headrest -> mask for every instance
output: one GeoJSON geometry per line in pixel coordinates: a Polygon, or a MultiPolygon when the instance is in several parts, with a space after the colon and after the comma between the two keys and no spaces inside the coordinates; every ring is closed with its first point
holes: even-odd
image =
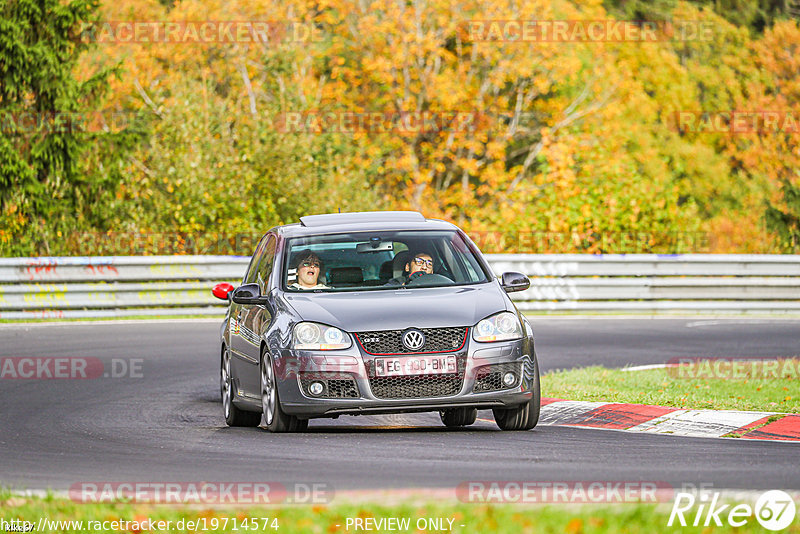
{"type": "Polygon", "coordinates": [[[330,270],[329,277],[330,283],[334,286],[338,284],[358,284],[363,283],[363,275],[361,267],[341,267],[339,268],[334,268],[330,270]]]}
{"type": "Polygon", "coordinates": [[[396,254],[392,261],[393,277],[396,278],[401,276],[405,274],[404,270],[405,266],[409,261],[410,251],[406,250],[407,251],[402,251],[396,254]]]}
{"type": "Polygon", "coordinates": [[[380,280],[388,280],[394,277],[393,272],[393,260],[388,260],[381,264],[379,275],[380,280]]]}

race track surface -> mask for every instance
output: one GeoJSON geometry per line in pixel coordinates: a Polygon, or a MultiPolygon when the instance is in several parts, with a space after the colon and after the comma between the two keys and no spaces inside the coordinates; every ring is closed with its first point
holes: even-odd
{"type": "MultiPolygon", "coordinates": [[[[531,432],[500,432],[491,420],[491,412],[480,412],[478,423],[464,430],[446,430],[435,414],[349,417],[313,420],[306,434],[272,435],[261,429],[233,429],[225,427],[218,392],[218,322],[200,320],[184,322],[0,326],[0,357],[93,357],[108,363],[113,359],[138,362],[142,376],[80,380],[0,380],[0,484],[18,489],[66,489],[79,482],[253,481],[325,483],[338,490],[381,488],[450,488],[469,480],[584,481],[656,481],[674,485],[708,485],[729,489],[800,488],[799,444],[692,438],[539,425],[531,432]]],[[[542,370],[598,364],[613,367],[666,362],[675,356],[800,356],[800,320],[599,319],[588,320],[532,318],[542,370]]]]}

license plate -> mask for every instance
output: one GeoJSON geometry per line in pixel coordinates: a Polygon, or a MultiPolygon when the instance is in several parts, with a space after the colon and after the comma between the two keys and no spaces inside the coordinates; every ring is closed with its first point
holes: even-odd
{"type": "Polygon", "coordinates": [[[453,374],[457,372],[456,356],[410,356],[409,357],[375,358],[375,370],[376,376],[399,376],[422,375],[453,374]]]}

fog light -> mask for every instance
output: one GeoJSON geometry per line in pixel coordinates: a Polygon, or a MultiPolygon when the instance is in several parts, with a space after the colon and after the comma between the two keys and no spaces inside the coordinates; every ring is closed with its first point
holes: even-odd
{"type": "Polygon", "coordinates": [[[323,393],[324,387],[322,383],[317,381],[310,383],[309,390],[312,395],[313,395],[317,396],[323,393]]]}
{"type": "Polygon", "coordinates": [[[504,385],[508,387],[513,385],[516,381],[516,376],[511,372],[506,372],[503,377],[503,381],[504,385]]]}

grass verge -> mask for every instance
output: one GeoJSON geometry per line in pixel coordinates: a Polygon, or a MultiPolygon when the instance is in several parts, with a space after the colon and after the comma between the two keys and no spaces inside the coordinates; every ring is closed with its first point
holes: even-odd
{"type": "Polygon", "coordinates": [[[583,401],[601,401],[658,405],[689,409],[720,409],[796,413],[800,413],[800,358],[773,360],[748,360],[738,368],[729,360],[703,360],[684,366],[637,371],[626,371],[595,366],[586,368],[546,373],[542,378],[542,396],[583,401]]]}
{"type": "MultiPolygon", "coordinates": [[[[6,496],[0,498],[0,516],[6,521],[17,519],[31,522],[36,532],[148,532],[146,522],[150,520],[157,526],[152,532],[267,532],[332,534],[358,531],[352,522],[355,518],[380,520],[385,518],[408,519],[410,528],[372,528],[378,532],[393,532],[508,533],[515,534],[522,532],[587,534],[611,532],[624,532],[634,534],[670,531],[681,532],[760,532],[764,531],[753,516],[744,526],[734,528],[723,522],[723,527],[667,527],[671,504],[641,504],[637,503],[593,505],[555,504],[545,505],[495,505],[460,503],[455,504],[407,502],[389,506],[369,503],[314,506],[255,507],[185,506],[106,503],[77,503],[65,499],[6,496]],[[421,529],[418,520],[441,520],[444,528],[434,528],[435,523],[421,529]],[[114,529],[110,521],[127,522],[114,529]],[[45,525],[39,523],[41,517],[51,522],[45,525]],[[72,525],[54,522],[73,521],[72,525]]],[[[800,534],[800,525],[796,522],[782,532],[788,534],[800,534]]],[[[686,516],[689,523],[695,518],[692,512],[686,516]]]]}

